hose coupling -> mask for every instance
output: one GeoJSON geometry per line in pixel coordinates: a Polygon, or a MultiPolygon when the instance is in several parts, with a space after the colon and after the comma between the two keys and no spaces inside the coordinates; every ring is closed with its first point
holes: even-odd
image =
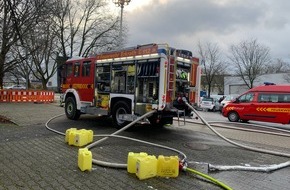
{"type": "Polygon", "coordinates": [[[187,167],[187,162],[185,161],[180,161],[179,164],[179,170],[182,171],[186,171],[187,167]]]}

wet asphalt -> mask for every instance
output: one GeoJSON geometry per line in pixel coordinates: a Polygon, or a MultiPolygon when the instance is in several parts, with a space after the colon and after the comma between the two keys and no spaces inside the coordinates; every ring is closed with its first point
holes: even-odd
{"type": "MultiPolygon", "coordinates": [[[[166,178],[156,177],[140,181],[134,174],[129,174],[126,170],[93,165],[92,171],[80,172],[77,163],[77,154],[79,147],[71,146],[65,143],[64,136],[57,134],[46,129],[45,124],[51,117],[65,113],[64,109],[56,103],[48,104],[18,103],[0,103],[0,114],[10,119],[14,123],[0,123],[0,190],[5,189],[157,189],[223,189],[218,186],[200,177],[188,172],[181,172],[177,178],[166,178]]],[[[188,167],[202,171],[235,189],[289,189],[290,183],[289,179],[290,167],[288,167],[271,172],[227,171],[207,171],[200,165],[196,165],[195,161],[217,165],[246,165],[257,166],[282,163],[288,161],[290,158],[255,152],[234,146],[222,140],[204,126],[196,123],[188,123],[184,126],[178,126],[176,120],[173,126],[166,126],[162,128],[156,128],[149,126],[135,126],[129,130],[122,132],[120,135],[139,139],[163,145],[180,150],[187,155],[188,167]]],[[[178,155],[174,151],[117,138],[109,138],[108,140],[91,149],[94,159],[118,163],[126,163],[128,152],[146,152],[152,155],[178,155]]],[[[247,145],[286,153],[290,154],[290,138],[273,135],[242,131],[223,128],[216,128],[220,133],[233,140],[247,145]]],[[[89,129],[93,130],[95,135],[100,134],[110,134],[116,131],[112,126],[111,118],[100,118],[88,115],[82,115],[80,119],[76,121],[69,120],[63,115],[49,122],[49,127],[64,133],[68,128],[89,129]]],[[[100,138],[94,137],[94,142],[100,138]]]]}

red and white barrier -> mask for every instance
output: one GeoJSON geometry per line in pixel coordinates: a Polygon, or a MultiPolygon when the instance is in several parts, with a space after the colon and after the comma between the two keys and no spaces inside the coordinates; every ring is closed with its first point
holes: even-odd
{"type": "Polygon", "coordinates": [[[54,102],[54,92],[52,91],[48,91],[30,90],[12,90],[8,89],[10,90],[0,90],[0,102],[29,102],[42,103],[46,102],[46,103],[50,102],[54,102]]]}

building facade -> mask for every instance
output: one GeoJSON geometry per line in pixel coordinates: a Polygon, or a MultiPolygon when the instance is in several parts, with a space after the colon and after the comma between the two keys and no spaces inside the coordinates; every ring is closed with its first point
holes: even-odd
{"type": "MultiPolygon", "coordinates": [[[[225,95],[232,94],[241,94],[245,92],[250,89],[245,85],[245,84],[243,80],[239,77],[235,76],[226,76],[224,79],[224,93],[225,95]]],[[[290,86],[290,73],[276,73],[274,74],[265,74],[258,77],[254,82],[254,86],[257,86],[264,85],[265,82],[268,82],[278,84],[289,84],[290,86]]]]}

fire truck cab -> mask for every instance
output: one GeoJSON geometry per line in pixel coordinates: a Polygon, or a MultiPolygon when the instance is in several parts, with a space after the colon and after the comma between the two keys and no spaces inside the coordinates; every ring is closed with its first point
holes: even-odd
{"type": "Polygon", "coordinates": [[[187,110],[186,106],[181,100],[182,97],[186,97],[190,103],[195,103],[198,98],[196,96],[198,90],[191,90],[196,88],[197,69],[199,60],[193,57],[190,51],[172,48],[165,44],[150,44],[138,46],[117,51],[102,53],[92,57],[70,59],[63,65],[62,78],[62,88],[65,111],[67,118],[75,120],[79,118],[81,114],[91,114],[101,116],[112,116],[115,127],[120,128],[151,110],[155,109],[157,112],[149,118],[142,121],[142,123],[149,123],[156,125],[172,124],[173,119],[179,110],[187,110]]]}

